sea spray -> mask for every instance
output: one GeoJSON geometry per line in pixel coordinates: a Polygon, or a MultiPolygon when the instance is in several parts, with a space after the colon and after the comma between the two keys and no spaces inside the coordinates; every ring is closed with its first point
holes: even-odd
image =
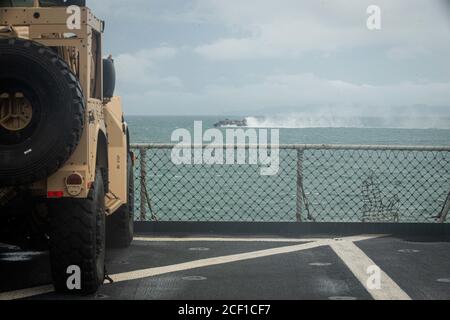
{"type": "Polygon", "coordinates": [[[410,129],[450,129],[450,118],[446,117],[368,117],[346,116],[338,116],[327,114],[313,114],[293,113],[291,114],[281,114],[270,116],[255,117],[251,116],[246,118],[247,126],[250,128],[305,128],[387,128],[410,129]]]}

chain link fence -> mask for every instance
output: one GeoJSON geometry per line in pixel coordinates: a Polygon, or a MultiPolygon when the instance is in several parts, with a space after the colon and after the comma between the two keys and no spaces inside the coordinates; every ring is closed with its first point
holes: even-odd
{"type": "MultiPolygon", "coordinates": [[[[227,164],[213,165],[175,165],[171,159],[172,145],[133,145],[136,161],[135,169],[136,187],[135,208],[136,220],[141,221],[287,222],[346,222],[445,223],[450,205],[450,147],[421,147],[302,145],[284,145],[279,147],[279,170],[276,176],[261,176],[259,165],[231,165],[227,164]]],[[[255,147],[247,146],[246,152],[255,147]]]]}

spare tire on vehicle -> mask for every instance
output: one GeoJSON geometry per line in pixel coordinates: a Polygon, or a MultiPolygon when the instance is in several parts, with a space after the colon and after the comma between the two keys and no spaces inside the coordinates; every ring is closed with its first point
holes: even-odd
{"type": "Polygon", "coordinates": [[[113,97],[114,95],[115,88],[116,82],[116,74],[115,70],[114,61],[112,58],[106,58],[108,59],[103,59],[103,97],[109,99],[113,97]]]}
{"type": "Polygon", "coordinates": [[[57,171],[71,156],[78,144],[84,128],[84,120],[85,102],[79,81],[65,61],[51,49],[35,42],[21,39],[0,39],[0,187],[28,184],[44,179],[57,171]]]}

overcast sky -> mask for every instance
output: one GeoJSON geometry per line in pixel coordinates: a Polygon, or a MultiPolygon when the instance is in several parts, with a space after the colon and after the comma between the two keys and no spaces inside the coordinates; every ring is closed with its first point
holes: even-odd
{"type": "Polygon", "coordinates": [[[443,0],[303,0],[92,0],[87,2],[100,18],[106,20],[105,54],[113,53],[118,70],[118,92],[123,98],[127,114],[178,115],[266,115],[284,113],[323,113],[339,115],[450,115],[450,14],[443,0]],[[371,31],[366,28],[367,7],[373,4],[381,8],[382,30],[371,31]]]}

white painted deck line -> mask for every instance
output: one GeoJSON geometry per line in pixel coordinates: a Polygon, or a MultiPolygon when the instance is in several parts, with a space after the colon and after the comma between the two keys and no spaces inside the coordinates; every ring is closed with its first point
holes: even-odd
{"type": "Polygon", "coordinates": [[[311,242],[303,244],[270,249],[251,252],[225,256],[205,259],[173,265],[161,267],[151,268],[118,274],[110,277],[116,282],[120,282],[140,279],[170,273],[218,265],[241,261],[276,255],[296,252],[315,248],[332,244],[330,240],[320,240],[322,241],[311,242]]]}
{"type": "Polygon", "coordinates": [[[277,238],[219,238],[209,237],[187,238],[183,238],[161,237],[135,237],[133,241],[154,242],[280,242],[289,243],[310,242],[324,240],[327,238],[322,239],[318,238],[310,239],[304,238],[306,239],[295,239],[291,238],[287,239],[277,238]]]}
{"type": "Polygon", "coordinates": [[[50,293],[54,291],[54,289],[53,285],[46,285],[48,286],[43,286],[31,288],[20,290],[13,291],[2,293],[0,293],[0,301],[11,300],[23,299],[34,296],[39,295],[50,293]]]}
{"type": "MultiPolygon", "coordinates": [[[[176,272],[211,266],[266,257],[276,255],[297,252],[324,246],[339,244],[343,244],[372,239],[379,237],[381,235],[361,235],[363,236],[346,237],[338,239],[318,239],[305,243],[277,248],[262,250],[251,252],[199,260],[162,267],[150,268],[117,274],[110,276],[115,282],[121,282],[135,280],[176,272]]],[[[0,293],[0,300],[7,300],[22,299],[44,294],[50,293],[54,291],[53,286],[41,286],[39,287],[0,293]]],[[[238,242],[240,238],[154,238],[157,239],[173,239],[173,241],[205,241],[205,239],[227,239],[224,241],[233,241],[238,242]],[[198,240],[189,240],[191,239],[200,239],[198,240]]],[[[296,239],[298,241],[293,241],[294,239],[289,239],[293,242],[304,242],[309,239],[296,239]]],[[[274,242],[286,242],[287,239],[278,239],[274,242]]],[[[257,241],[264,241],[264,238],[258,238],[257,241]]],[[[151,237],[144,241],[153,241],[151,237]]],[[[209,240],[213,242],[218,240],[209,240]]]]}
{"type": "Polygon", "coordinates": [[[179,237],[134,237],[134,241],[151,242],[277,242],[286,243],[313,242],[327,240],[337,240],[344,239],[348,241],[356,242],[387,236],[383,234],[375,234],[373,235],[366,235],[350,236],[342,238],[247,238],[225,237],[185,237],[187,238],[179,237]]]}
{"type": "Polygon", "coordinates": [[[401,289],[383,270],[377,266],[374,261],[369,258],[364,252],[351,241],[340,241],[332,244],[331,247],[334,251],[347,266],[359,281],[375,300],[411,300],[408,294],[401,289]],[[381,289],[372,289],[368,287],[367,283],[369,279],[368,268],[376,265],[380,270],[381,282],[381,289]]]}

